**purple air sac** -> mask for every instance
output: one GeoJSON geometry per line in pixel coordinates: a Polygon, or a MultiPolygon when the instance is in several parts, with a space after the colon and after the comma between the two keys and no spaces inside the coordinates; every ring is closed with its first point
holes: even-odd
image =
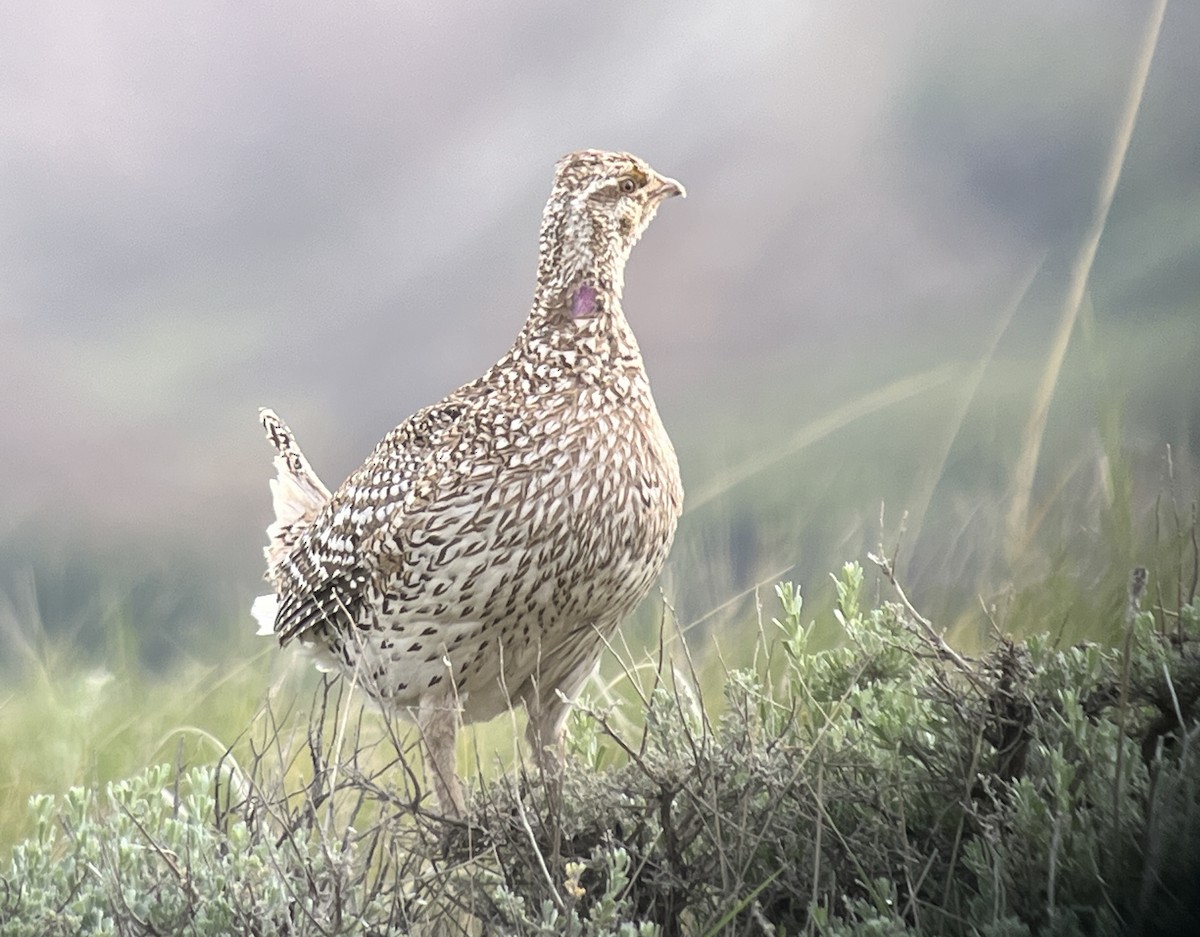
{"type": "Polygon", "coordinates": [[[585,281],[576,289],[572,297],[571,313],[572,319],[589,318],[597,313],[597,290],[585,281]]]}

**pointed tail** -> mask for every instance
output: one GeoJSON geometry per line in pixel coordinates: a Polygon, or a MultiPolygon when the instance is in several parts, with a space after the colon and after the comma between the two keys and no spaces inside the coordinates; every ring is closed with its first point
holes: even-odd
{"type": "Polygon", "coordinates": [[[278,588],[278,568],[295,543],[332,495],[315,473],[299,448],[290,429],[271,409],[260,409],[260,420],[277,452],[274,462],[276,477],[270,481],[275,519],[267,528],[268,543],[264,551],[267,567],[266,579],[278,588]]]}

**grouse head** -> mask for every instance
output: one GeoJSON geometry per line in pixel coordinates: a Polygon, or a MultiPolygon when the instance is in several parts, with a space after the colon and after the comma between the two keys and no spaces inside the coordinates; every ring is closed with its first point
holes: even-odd
{"type": "Polygon", "coordinates": [[[557,164],[553,188],[544,212],[540,241],[539,284],[542,301],[564,306],[573,319],[586,318],[607,307],[606,297],[620,298],[623,287],[625,264],[631,251],[666,198],[686,195],[681,183],[657,173],[645,162],[629,153],[583,150],[565,155],[557,164]]]}

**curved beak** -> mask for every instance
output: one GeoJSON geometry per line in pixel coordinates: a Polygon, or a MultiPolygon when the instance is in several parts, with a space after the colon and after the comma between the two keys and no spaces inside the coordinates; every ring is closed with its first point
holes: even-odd
{"type": "Polygon", "coordinates": [[[652,191],[652,195],[658,202],[674,196],[686,197],[686,191],[684,187],[681,183],[674,179],[655,174],[652,191]]]}

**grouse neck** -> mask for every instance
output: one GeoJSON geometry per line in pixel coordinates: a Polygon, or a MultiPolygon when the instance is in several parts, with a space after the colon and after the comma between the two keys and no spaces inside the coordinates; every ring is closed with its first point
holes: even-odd
{"type": "Polygon", "coordinates": [[[572,194],[555,189],[545,207],[539,233],[539,250],[534,308],[548,311],[563,310],[574,321],[619,308],[624,286],[624,269],[634,240],[621,233],[615,220],[588,199],[587,194],[572,194]]]}
{"type": "Polygon", "coordinates": [[[592,286],[593,280],[584,278],[572,287],[550,294],[538,293],[528,319],[513,349],[545,356],[549,354],[583,366],[612,365],[623,363],[641,364],[640,348],[623,311],[619,293],[592,286]]]}
{"type": "Polygon", "coordinates": [[[579,222],[556,226],[551,218],[543,228],[534,301],[524,332],[529,339],[567,350],[616,358],[640,357],[639,349],[623,312],[622,301],[626,256],[610,239],[593,237],[591,232],[581,231],[579,222]]]}

